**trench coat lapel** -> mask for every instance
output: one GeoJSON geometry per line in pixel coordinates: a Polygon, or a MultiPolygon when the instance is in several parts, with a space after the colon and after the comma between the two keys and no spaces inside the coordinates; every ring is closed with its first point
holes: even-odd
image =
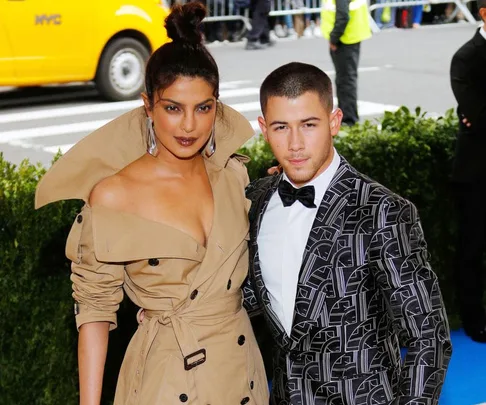
{"type": "Polygon", "coordinates": [[[146,219],[134,214],[118,211],[99,206],[95,206],[91,208],[94,247],[97,260],[104,262],[114,263],[118,262],[123,263],[151,258],[181,258],[197,262],[202,262],[206,250],[195,240],[185,233],[168,225],[146,219]],[[139,242],[134,244],[134,240],[139,242]]]}
{"type": "MultiPolygon", "coordinates": [[[[139,107],[118,117],[99,129],[90,134],[75,145],[54,164],[41,179],[36,189],[35,202],[35,209],[40,208],[50,203],[63,200],[76,199],[87,201],[94,186],[103,179],[115,174],[122,169],[142,156],[146,153],[146,115],[143,107],[139,107]]],[[[225,167],[232,154],[254,135],[254,131],[246,118],[227,105],[223,105],[223,118],[217,118],[215,127],[216,151],[210,158],[205,159],[221,169],[225,167]]]]}
{"type": "Polygon", "coordinates": [[[197,288],[210,278],[218,269],[221,264],[243,243],[247,243],[249,230],[248,209],[247,201],[244,197],[244,191],[234,172],[229,170],[223,170],[215,164],[208,161],[206,164],[207,170],[213,193],[214,204],[213,225],[207,243],[206,251],[204,259],[193,283],[192,288],[197,288]]]}

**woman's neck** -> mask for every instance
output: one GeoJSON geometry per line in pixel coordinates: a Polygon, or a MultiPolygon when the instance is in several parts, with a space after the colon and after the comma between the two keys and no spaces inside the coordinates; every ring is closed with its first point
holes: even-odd
{"type": "Polygon", "coordinates": [[[160,170],[160,174],[166,175],[169,174],[173,176],[186,178],[190,177],[199,172],[204,165],[204,158],[199,153],[192,157],[185,159],[181,159],[175,156],[166,150],[161,150],[157,156],[152,158],[156,166],[156,171],[160,170]]]}

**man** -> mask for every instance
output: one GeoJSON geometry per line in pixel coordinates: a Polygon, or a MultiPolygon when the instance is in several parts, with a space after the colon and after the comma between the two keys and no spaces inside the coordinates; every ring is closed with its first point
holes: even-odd
{"type": "Polygon", "coordinates": [[[335,82],[339,108],[344,112],[343,124],[352,126],[359,121],[357,102],[357,88],[358,70],[361,42],[371,37],[371,31],[367,6],[367,2],[362,0],[323,0],[323,10],[321,14],[321,28],[323,36],[330,41],[330,53],[336,72],[335,82]]]}
{"type": "Polygon", "coordinates": [[[427,261],[428,253],[417,211],[414,205],[358,172],[334,150],[332,138],[339,132],[342,116],[340,109],[332,110],[332,86],[329,77],[315,66],[299,63],[289,63],[272,72],[262,84],[260,97],[263,116],[259,118],[260,127],[283,170],[283,174],[260,179],[248,185],[247,196],[252,202],[250,213],[250,276],[244,288],[245,306],[250,313],[262,310],[274,340],[274,372],[271,401],[272,405],[390,405],[437,405],[451,353],[449,328],[437,278],[427,261]],[[400,343],[408,349],[403,364],[400,355],[400,343]]]}
{"type": "Polygon", "coordinates": [[[271,6],[270,0],[251,0],[250,8],[252,13],[252,27],[247,36],[247,43],[245,49],[248,50],[256,50],[265,49],[275,44],[275,42],[270,39],[270,31],[268,19],[271,6]]]}
{"type": "MultiPolygon", "coordinates": [[[[474,341],[486,343],[486,312],[483,304],[484,286],[484,276],[483,257],[486,240],[486,207],[484,203],[483,195],[486,184],[486,65],[486,22],[475,34],[473,38],[459,49],[452,58],[450,73],[452,89],[458,104],[458,114],[461,122],[457,139],[455,161],[452,178],[458,213],[459,239],[457,250],[456,274],[457,296],[464,330],[474,341]]],[[[478,0],[479,13],[483,21],[486,21],[486,0],[478,0]]]]}

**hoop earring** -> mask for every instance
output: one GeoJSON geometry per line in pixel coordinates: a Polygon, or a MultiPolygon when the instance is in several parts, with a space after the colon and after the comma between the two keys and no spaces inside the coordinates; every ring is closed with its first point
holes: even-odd
{"type": "Polygon", "coordinates": [[[155,157],[157,156],[159,152],[158,150],[155,133],[153,125],[153,120],[149,117],[148,116],[146,120],[147,132],[147,152],[151,155],[155,157]]]}
{"type": "Polygon", "coordinates": [[[205,149],[205,153],[206,157],[210,157],[214,154],[216,150],[215,133],[215,126],[213,125],[212,131],[209,139],[205,149]]]}

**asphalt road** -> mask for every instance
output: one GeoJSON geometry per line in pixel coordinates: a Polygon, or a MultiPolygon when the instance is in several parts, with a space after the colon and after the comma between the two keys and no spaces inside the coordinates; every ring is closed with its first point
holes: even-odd
{"type": "MultiPolygon", "coordinates": [[[[386,110],[392,110],[403,104],[413,109],[417,106],[432,114],[441,114],[456,105],[449,83],[449,66],[452,55],[461,45],[474,35],[476,27],[468,24],[453,24],[455,25],[423,27],[415,30],[403,30],[395,29],[381,32],[362,44],[359,81],[359,108],[362,120],[379,116],[386,110]]],[[[65,151],[82,138],[108,121],[141,104],[140,100],[116,103],[104,102],[90,84],[22,90],[0,89],[0,150],[6,159],[16,164],[26,158],[48,166],[57,150],[65,151]]],[[[268,73],[282,64],[292,61],[301,61],[317,65],[334,77],[333,67],[329,54],[327,42],[322,38],[304,38],[296,40],[280,40],[275,47],[264,50],[246,51],[243,43],[231,44],[211,44],[210,48],[218,63],[221,74],[221,99],[246,115],[256,128],[256,120],[260,112],[258,97],[259,85],[268,73]]]]}

